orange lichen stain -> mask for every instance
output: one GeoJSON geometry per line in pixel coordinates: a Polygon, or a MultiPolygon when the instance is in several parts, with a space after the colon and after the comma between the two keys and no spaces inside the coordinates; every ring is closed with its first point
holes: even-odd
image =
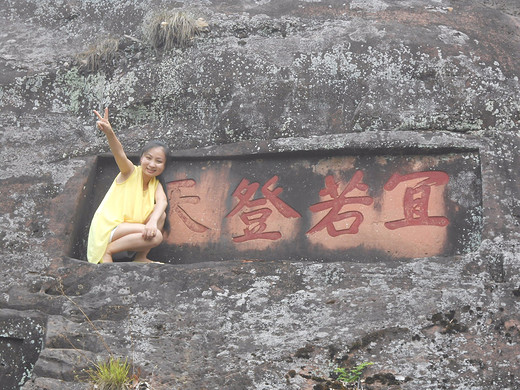
{"type": "Polygon", "coordinates": [[[382,156],[377,156],[375,160],[378,165],[383,166],[384,166],[388,164],[388,159],[382,156]]]}
{"type": "Polygon", "coordinates": [[[342,156],[340,157],[332,157],[320,160],[313,168],[313,171],[324,176],[333,172],[337,172],[346,171],[354,169],[356,161],[356,157],[347,156],[349,157],[342,156]]]}

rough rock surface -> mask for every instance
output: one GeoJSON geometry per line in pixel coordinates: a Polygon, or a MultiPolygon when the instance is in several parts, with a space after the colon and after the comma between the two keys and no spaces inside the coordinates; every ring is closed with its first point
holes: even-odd
{"type": "Polygon", "coordinates": [[[2,168],[0,172],[0,257],[4,276],[0,280],[0,374],[11,389],[83,389],[89,386],[78,379],[92,362],[112,354],[128,356],[154,389],[324,389],[332,386],[332,368],[374,361],[365,373],[367,389],[516,389],[520,380],[520,257],[518,157],[520,8],[516,1],[424,0],[264,1],[68,1],[6,0],[0,4],[0,127],[2,168]],[[82,204],[83,188],[97,155],[109,149],[95,128],[91,110],[111,106],[112,122],[127,150],[136,152],[148,138],[164,138],[177,154],[217,155],[306,150],[335,150],[355,143],[361,150],[466,147],[480,152],[482,164],[482,230],[478,250],[458,256],[375,263],[364,260],[324,263],[289,261],[211,261],[189,265],[94,265],[69,257],[74,233],[74,209],[82,204]],[[171,7],[205,18],[209,26],[186,47],[166,52],[147,43],[141,32],[155,10],[171,7]]]}

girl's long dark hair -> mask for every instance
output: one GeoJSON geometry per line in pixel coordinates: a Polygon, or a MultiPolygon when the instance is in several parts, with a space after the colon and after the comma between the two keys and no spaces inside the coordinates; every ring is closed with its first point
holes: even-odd
{"type": "Polygon", "coordinates": [[[168,164],[169,156],[169,149],[167,145],[163,142],[158,140],[151,140],[145,144],[141,151],[140,158],[148,151],[153,148],[157,147],[161,147],[164,151],[165,156],[166,160],[164,166],[165,164],[165,169],[157,178],[163,189],[166,196],[167,202],[167,206],[165,211],[166,217],[163,228],[165,232],[170,232],[169,213],[170,207],[169,202],[166,184],[164,176],[164,172],[165,172],[168,164]]]}

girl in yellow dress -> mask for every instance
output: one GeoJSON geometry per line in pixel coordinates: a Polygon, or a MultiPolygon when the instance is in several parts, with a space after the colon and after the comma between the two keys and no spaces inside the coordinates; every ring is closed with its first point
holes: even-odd
{"type": "Polygon", "coordinates": [[[102,116],[96,111],[93,111],[98,118],[97,127],[105,134],[114,157],[120,171],[94,215],[89,232],[87,251],[88,261],[94,263],[105,263],[112,262],[114,254],[136,252],[134,262],[152,262],[147,256],[149,251],[160,244],[163,239],[163,232],[169,228],[167,217],[168,200],[166,194],[166,187],[162,174],[166,168],[168,152],[166,145],[158,141],[150,141],[143,149],[140,160],[140,165],[136,166],[128,159],[108,120],[108,107],[102,116]]]}

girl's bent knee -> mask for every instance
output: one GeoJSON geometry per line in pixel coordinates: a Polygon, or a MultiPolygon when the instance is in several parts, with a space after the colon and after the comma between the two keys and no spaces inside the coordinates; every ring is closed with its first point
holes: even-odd
{"type": "Polygon", "coordinates": [[[163,236],[161,232],[159,231],[158,230],[154,238],[153,236],[152,242],[154,246],[157,246],[161,244],[163,240],[163,236]]]}

